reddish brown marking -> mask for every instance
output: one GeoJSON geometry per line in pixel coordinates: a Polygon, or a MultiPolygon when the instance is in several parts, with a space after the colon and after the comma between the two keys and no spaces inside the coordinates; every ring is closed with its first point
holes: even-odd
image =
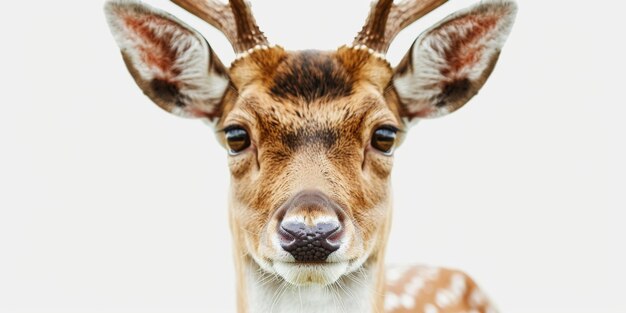
{"type": "Polygon", "coordinates": [[[457,27],[462,29],[468,25],[472,28],[463,35],[453,32],[447,33],[451,36],[450,43],[445,49],[444,54],[449,66],[444,68],[440,71],[442,75],[446,76],[457,73],[463,68],[476,63],[480,58],[485,46],[476,44],[477,42],[486,37],[489,32],[493,31],[499,21],[499,17],[494,15],[483,15],[481,16],[469,15],[447,23],[443,28],[433,30],[433,32],[445,32],[447,28],[457,27]]]}
{"type": "Polygon", "coordinates": [[[177,56],[177,51],[173,50],[170,44],[174,41],[172,32],[165,32],[158,35],[148,26],[153,25],[158,25],[164,27],[170,26],[168,21],[158,17],[150,16],[142,16],[138,17],[132,16],[127,16],[123,19],[126,27],[137,35],[142,41],[137,47],[141,54],[144,63],[158,68],[165,73],[170,73],[174,76],[180,74],[180,70],[173,67],[177,56]]]}

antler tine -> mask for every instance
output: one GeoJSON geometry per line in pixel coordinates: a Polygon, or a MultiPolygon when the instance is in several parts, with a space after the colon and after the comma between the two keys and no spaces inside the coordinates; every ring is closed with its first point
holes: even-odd
{"type": "Polygon", "coordinates": [[[170,0],[174,3],[208,23],[222,32],[227,38],[233,47],[234,51],[239,54],[259,45],[269,45],[268,40],[258,27],[249,7],[243,0],[230,0],[228,5],[215,0],[170,0]]]}
{"type": "Polygon", "coordinates": [[[415,21],[449,0],[405,0],[395,5],[392,0],[379,0],[373,4],[365,24],[360,32],[355,38],[353,45],[364,45],[380,53],[386,53],[392,41],[400,31],[415,21]]]}

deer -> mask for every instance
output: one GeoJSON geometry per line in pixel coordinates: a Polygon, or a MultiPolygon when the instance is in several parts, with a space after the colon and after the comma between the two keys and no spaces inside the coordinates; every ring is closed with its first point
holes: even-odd
{"type": "Polygon", "coordinates": [[[232,45],[237,56],[228,68],[224,65],[201,34],[170,14],[135,0],[108,0],[104,7],[107,22],[128,70],[138,86],[159,107],[174,115],[206,121],[215,132],[218,141],[226,150],[230,173],[229,218],[236,275],[238,313],[285,312],[368,313],[392,312],[396,313],[495,312],[495,308],[471,277],[459,270],[427,266],[385,267],[385,249],[391,224],[392,208],[390,181],[394,153],[416,121],[443,116],[458,110],[478,92],[492,72],[515,20],[518,5],[512,0],[486,0],[451,14],[418,36],[402,60],[394,67],[386,60],[385,55],[394,37],[407,26],[443,4],[447,0],[379,0],[373,3],[365,24],[353,41],[332,51],[309,50],[291,51],[271,43],[257,25],[247,1],[235,0],[224,3],[214,0],[172,0],[175,4],[221,31],[232,45]]]}

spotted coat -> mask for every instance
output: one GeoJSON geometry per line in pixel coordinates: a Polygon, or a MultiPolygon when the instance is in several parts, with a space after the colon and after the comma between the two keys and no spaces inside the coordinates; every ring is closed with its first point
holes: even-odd
{"type": "Polygon", "coordinates": [[[387,268],[386,276],[387,276],[384,308],[386,313],[496,313],[497,311],[471,277],[461,271],[450,269],[425,266],[396,266],[387,268]]]}

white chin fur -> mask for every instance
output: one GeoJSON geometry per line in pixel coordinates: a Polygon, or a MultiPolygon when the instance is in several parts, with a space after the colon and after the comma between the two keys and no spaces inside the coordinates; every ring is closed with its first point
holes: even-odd
{"type": "Polygon", "coordinates": [[[288,262],[274,262],[273,267],[277,274],[283,278],[286,281],[294,285],[302,286],[305,285],[320,285],[325,286],[335,282],[348,272],[348,262],[338,262],[314,264],[300,264],[288,262]]]}

